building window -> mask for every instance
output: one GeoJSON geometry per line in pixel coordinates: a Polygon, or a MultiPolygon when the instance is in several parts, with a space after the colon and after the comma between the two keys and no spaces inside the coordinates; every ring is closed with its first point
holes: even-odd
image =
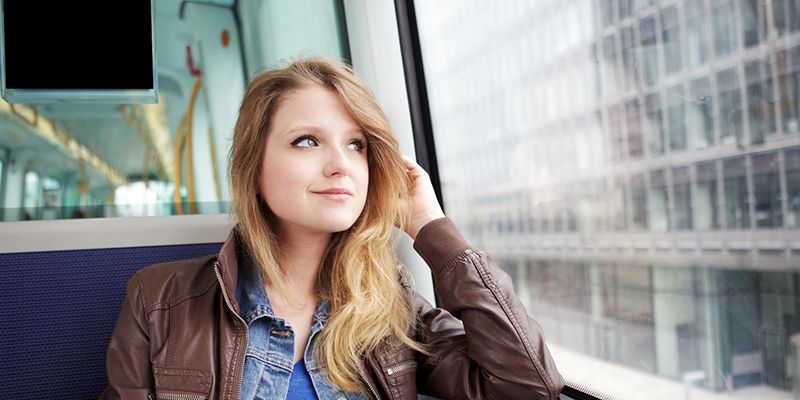
{"type": "Polygon", "coordinates": [[[692,198],[691,194],[689,169],[688,167],[674,168],[672,177],[673,183],[673,192],[675,215],[675,226],[676,230],[689,230],[693,228],[692,198]]]}
{"type": "Polygon", "coordinates": [[[686,37],[685,42],[687,58],[687,65],[690,67],[698,66],[706,63],[708,59],[708,42],[709,44],[707,20],[703,1],[691,0],[686,0],[684,4],[684,10],[686,14],[686,37]]]}
{"type": "Polygon", "coordinates": [[[685,119],[685,104],[684,91],[682,85],[677,85],[667,89],[667,107],[668,129],[670,141],[670,149],[673,151],[685,150],[687,147],[687,137],[685,119]]]}
{"type": "Polygon", "coordinates": [[[607,27],[613,24],[614,20],[615,10],[614,11],[615,1],[613,0],[599,0],[598,4],[598,8],[601,18],[601,27],[607,27]]]}
{"type": "Polygon", "coordinates": [[[665,149],[663,120],[661,96],[657,91],[646,95],[645,100],[645,105],[646,119],[645,126],[648,146],[648,150],[651,156],[656,156],[664,153],[665,149]]]}
{"type": "Polygon", "coordinates": [[[647,203],[647,189],[645,179],[643,174],[636,174],[631,177],[631,188],[632,218],[632,229],[642,231],[648,230],[648,223],[647,216],[648,212],[647,203]]]}
{"type": "Polygon", "coordinates": [[[742,20],[742,28],[744,32],[744,46],[751,47],[756,45],[763,41],[766,36],[766,17],[765,12],[766,2],[763,0],[745,0],[740,3],[742,20]]]}
{"type": "Polygon", "coordinates": [[[800,4],[795,0],[773,0],[772,6],[773,12],[775,29],[776,29],[779,35],[786,35],[793,31],[800,31],[800,4]]]}
{"type": "Polygon", "coordinates": [[[640,24],[641,49],[644,77],[644,81],[646,85],[651,87],[655,85],[659,78],[659,67],[657,45],[657,40],[656,19],[653,15],[641,19],[640,24]]]}
{"type": "Polygon", "coordinates": [[[662,42],[663,40],[665,70],[667,75],[680,70],[682,65],[681,44],[681,38],[677,6],[673,5],[663,10],[661,15],[662,19],[662,42]]]}
{"type": "Polygon", "coordinates": [[[615,161],[619,161],[623,159],[625,154],[624,147],[624,135],[622,121],[623,123],[624,111],[622,105],[613,105],[608,110],[608,136],[611,142],[611,159],[615,161]]]}
{"type": "Polygon", "coordinates": [[[739,145],[743,144],[742,138],[743,134],[742,109],[742,103],[738,80],[738,74],[735,68],[729,68],[716,74],[719,106],[720,136],[721,144],[735,144],[739,145]]]}
{"type": "Polygon", "coordinates": [[[712,25],[714,41],[714,52],[717,57],[723,57],[733,52],[737,48],[736,17],[735,5],[733,0],[711,0],[711,14],[713,17],[713,23],[712,25]]]}
{"type": "Polygon", "coordinates": [[[750,142],[753,144],[763,143],[766,136],[776,132],[775,104],[774,100],[772,83],[770,78],[771,74],[768,67],[758,59],[745,65],[745,75],[747,83],[746,89],[747,91],[748,107],[750,142]]]}
{"type": "Polygon", "coordinates": [[[626,91],[639,88],[640,84],[639,63],[640,63],[638,42],[635,37],[636,28],[632,25],[622,29],[621,37],[622,39],[623,77],[624,87],[626,91]]]}
{"type": "Polygon", "coordinates": [[[784,133],[791,133],[798,132],[800,125],[800,100],[798,96],[800,93],[800,45],[788,50],[784,50],[777,53],[778,84],[780,100],[780,109],[782,117],[782,128],[784,133]]]}
{"type": "Polygon", "coordinates": [[[800,227],[800,148],[794,148],[786,151],[785,156],[786,184],[787,190],[787,209],[786,226],[796,228],[800,227]]]}
{"type": "Polygon", "coordinates": [[[695,227],[698,230],[712,230],[719,229],[719,210],[718,187],[717,170],[715,162],[707,162],[696,165],[696,182],[694,215],[695,227]]]}
{"type": "Polygon", "coordinates": [[[669,212],[668,189],[664,170],[659,170],[650,172],[650,187],[648,199],[648,205],[650,229],[653,231],[657,231],[661,232],[670,230],[670,221],[671,217],[669,212]]]}
{"type": "Polygon", "coordinates": [[[756,226],[760,228],[771,228],[782,227],[783,223],[778,159],[776,153],[772,153],[753,156],[753,165],[752,169],[754,196],[754,214],[756,226]]]}
{"type": "Polygon", "coordinates": [[[612,230],[617,231],[623,231],[627,229],[627,212],[629,204],[625,191],[625,184],[623,178],[617,177],[613,179],[612,189],[609,193],[609,206],[612,230]]]}
{"type": "Polygon", "coordinates": [[[616,45],[616,35],[612,34],[603,38],[603,59],[604,61],[602,67],[604,94],[606,98],[616,95],[619,90],[620,81],[619,79],[616,45]]]}
{"type": "Polygon", "coordinates": [[[750,224],[749,203],[746,178],[745,157],[741,157],[733,159],[725,160],[723,164],[723,169],[725,178],[724,183],[725,201],[727,228],[731,229],[742,228],[749,228],[750,224]]]}
{"type": "Polygon", "coordinates": [[[618,0],[619,11],[619,15],[620,21],[626,18],[631,15],[634,10],[634,0],[618,0]]]}
{"type": "Polygon", "coordinates": [[[625,107],[627,118],[627,125],[626,123],[628,142],[628,153],[631,158],[641,158],[643,154],[642,125],[638,99],[635,98],[627,102],[625,107]]]}
{"type": "Polygon", "coordinates": [[[693,149],[705,148],[714,144],[714,121],[713,104],[710,81],[709,77],[704,77],[691,81],[690,86],[690,99],[687,117],[687,124],[689,147],[693,149]]]}

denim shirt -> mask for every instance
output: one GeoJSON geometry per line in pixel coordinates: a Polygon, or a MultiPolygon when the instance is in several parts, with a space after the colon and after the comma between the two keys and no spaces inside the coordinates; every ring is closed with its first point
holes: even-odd
{"type": "MultiPolygon", "coordinates": [[[[261,274],[248,257],[239,253],[239,268],[236,292],[236,297],[240,307],[240,314],[247,324],[249,337],[240,393],[240,399],[262,399],[269,400],[286,398],[294,365],[294,334],[288,322],[274,315],[263,285],[261,274]]],[[[367,400],[361,393],[341,392],[332,385],[325,372],[312,354],[313,344],[318,333],[323,328],[329,312],[329,305],[327,299],[322,298],[315,311],[308,343],[306,344],[303,360],[319,400],[367,400]]]]}

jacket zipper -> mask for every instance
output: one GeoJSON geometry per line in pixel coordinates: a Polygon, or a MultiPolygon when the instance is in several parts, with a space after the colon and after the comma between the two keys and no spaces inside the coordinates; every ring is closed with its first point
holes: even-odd
{"type": "Polygon", "coordinates": [[[417,366],[417,362],[413,361],[415,362],[412,362],[393,367],[387,369],[387,374],[390,375],[410,369],[418,367],[417,366]]]}
{"type": "Polygon", "coordinates": [[[155,398],[158,400],[205,400],[208,398],[205,396],[198,395],[178,394],[156,394],[155,398]]]}
{"type": "Polygon", "coordinates": [[[375,389],[367,378],[366,375],[361,368],[360,362],[356,362],[356,368],[363,381],[365,382],[374,396],[376,400],[380,400],[380,397],[375,389]]]}
{"type": "MultiPolygon", "coordinates": [[[[214,261],[214,268],[215,274],[220,285],[221,290],[225,301],[229,309],[236,317],[240,322],[245,329],[245,349],[247,345],[247,327],[246,323],[236,311],[235,311],[229,298],[223,282],[219,268],[219,261],[214,261]]],[[[245,365],[244,358],[243,356],[242,360],[240,373],[237,380],[237,384],[235,388],[237,394],[239,393],[241,386],[245,365]]]]}

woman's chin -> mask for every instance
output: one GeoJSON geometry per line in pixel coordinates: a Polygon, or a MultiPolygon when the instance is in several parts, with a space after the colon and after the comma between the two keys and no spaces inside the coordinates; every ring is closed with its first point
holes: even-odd
{"type": "Polygon", "coordinates": [[[315,227],[318,231],[330,233],[336,233],[340,232],[345,231],[351,228],[355,222],[355,220],[351,220],[347,220],[318,222],[315,227]]]}

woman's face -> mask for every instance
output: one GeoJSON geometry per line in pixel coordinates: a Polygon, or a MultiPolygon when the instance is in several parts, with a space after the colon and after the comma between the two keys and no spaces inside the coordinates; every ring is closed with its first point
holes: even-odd
{"type": "Polygon", "coordinates": [[[367,138],[334,91],[315,85],[310,85],[284,94],[273,116],[267,136],[265,152],[261,168],[259,191],[272,212],[277,216],[281,231],[299,230],[311,233],[330,233],[342,231],[351,227],[363,210],[367,196],[368,184],[367,138]]]}

